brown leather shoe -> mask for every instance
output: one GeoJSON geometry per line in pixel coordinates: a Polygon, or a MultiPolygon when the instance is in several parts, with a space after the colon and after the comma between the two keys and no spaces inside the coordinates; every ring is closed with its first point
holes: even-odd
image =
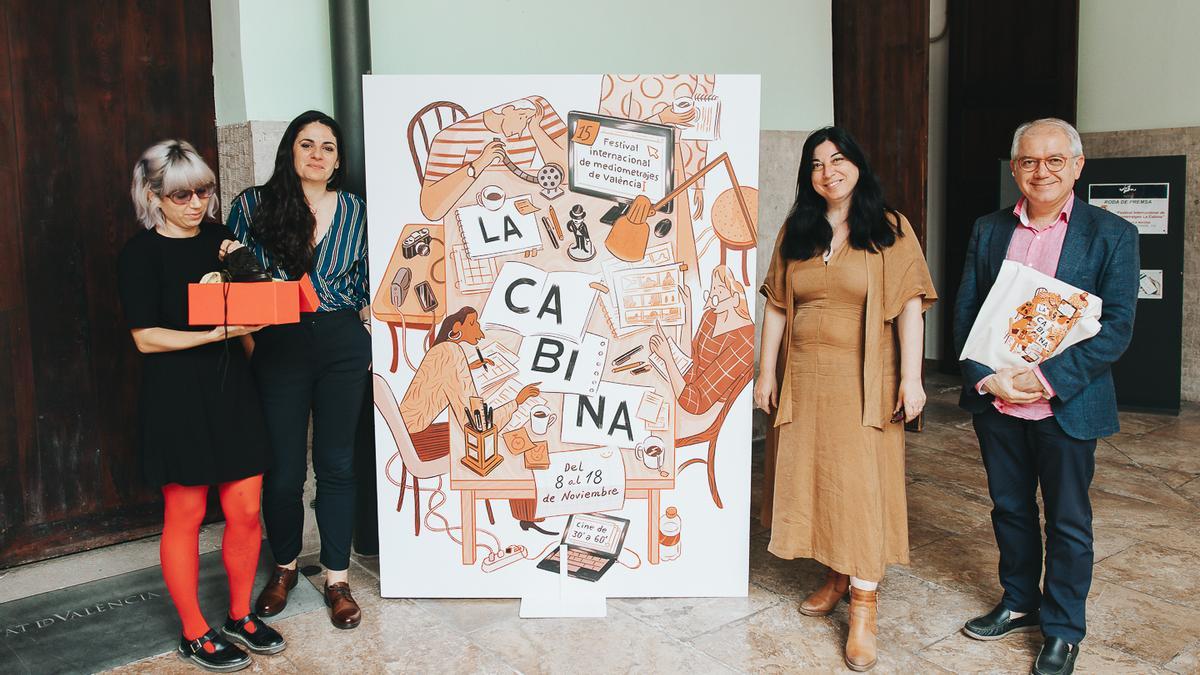
{"type": "Polygon", "coordinates": [[[330,618],[332,624],[338,629],[353,629],[359,625],[361,618],[361,611],[357,603],[352,596],[348,583],[344,582],[335,583],[331,585],[326,582],[323,591],[326,605],[331,609],[330,618]]]}
{"type": "Polygon", "coordinates": [[[275,616],[287,606],[288,592],[296,586],[298,577],[298,570],[280,566],[276,566],[271,578],[260,593],[256,601],[254,613],[261,617],[268,617],[275,616]]]}
{"type": "Polygon", "coordinates": [[[852,670],[861,672],[873,668],[877,661],[877,646],[876,642],[877,630],[876,622],[877,612],[877,591],[867,591],[852,587],[850,591],[851,595],[849,613],[849,629],[845,651],[845,663],[852,670]]]}
{"type": "Polygon", "coordinates": [[[799,610],[802,614],[815,617],[828,615],[836,606],[839,601],[846,596],[849,586],[849,576],[830,569],[827,573],[825,584],[810,595],[800,605],[799,610]]]}

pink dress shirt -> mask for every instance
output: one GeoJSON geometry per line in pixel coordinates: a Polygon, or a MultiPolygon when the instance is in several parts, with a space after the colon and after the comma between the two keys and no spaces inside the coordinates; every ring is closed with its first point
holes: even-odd
{"type": "MultiPolygon", "coordinates": [[[[1053,223],[1039,231],[1031,226],[1027,213],[1027,202],[1023,196],[1016,205],[1013,212],[1020,220],[1014,232],[1005,258],[1033,268],[1050,276],[1055,275],[1074,203],[1074,198],[1069,199],[1053,223]]],[[[1026,420],[1040,420],[1054,416],[1048,398],[1025,404],[1012,404],[995,397],[992,404],[1000,413],[1026,420]]],[[[1049,398],[1054,396],[1054,391],[1037,366],[1033,371],[1044,387],[1049,398]]],[[[983,394],[982,387],[992,375],[988,375],[976,385],[977,391],[983,394]]]]}

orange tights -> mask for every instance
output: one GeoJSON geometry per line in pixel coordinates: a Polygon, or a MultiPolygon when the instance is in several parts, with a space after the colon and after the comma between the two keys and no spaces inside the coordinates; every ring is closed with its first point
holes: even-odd
{"type": "MultiPolygon", "coordinates": [[[[192,641],[210,630],[198,603],[198,577],[199,571],[198,534],[206,509],[208,486],[188,486],[169,484],[162,487],[165,503],[164,524],[160,547],[160,560],[167,589],[182,621],[184,637],[192,641]]],[[[230,589],[230,619],[241,619],[250,612],[249,603],[261,545],[260,504],[262,475],[222,484],[218,488],[226,523],[222,544],[222,554],[230,589]]]]}

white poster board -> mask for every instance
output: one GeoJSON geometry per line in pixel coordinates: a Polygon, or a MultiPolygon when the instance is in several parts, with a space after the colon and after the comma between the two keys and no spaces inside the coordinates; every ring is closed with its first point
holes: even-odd
{"type": "Polygon", "coordinates": [[[743,596],[747,593],[753,324],[755,250],[725,249],[715,233],[755,241],[757,199],[738,200],[734,184],[754,198],[758,183],[759,77],[742,75],[379,76],[363,78],[371,271],[381,589],[385,597],[523,597],[560,583],[548,558],[561,544],[599,559],[586,580],[607,597],[743,596]],[[705,433],[722,412],[725,421],[714,433],[715,481],[693,459],[709,459],[708,441],[676,448],[675,440],[705,433]],[[660,205],[645,223],[624,222],[614,209],[641,195],[660,205]],[[710,308],[705,294],[719,283],[742,301],[710,308]],[[711,353],[745,353],[742,360],[710,369],[711,353]],[[414,245],[413,237],[428,229],[428,247],[414,245]]]}

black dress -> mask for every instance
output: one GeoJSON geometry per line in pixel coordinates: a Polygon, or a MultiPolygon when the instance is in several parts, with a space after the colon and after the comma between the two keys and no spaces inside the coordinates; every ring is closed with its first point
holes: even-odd
{"type": "MultiPolygon", "coordinates": [[[[270,450],[257,392],[240,339],[234,338],[184,350],[144,354],[139,409],[140,454],[145,479],[154,486],[176,483],[184,485],[216,485],[263,473],[269,468],[270,450]]],[[[187,284],[198,282],[204,274],[220,269],[218,254],[221,241],[232,238],[220,224],[203,223],[196,237],[168,238],[151,229],[134,236],[124,247],[118,261],[119,291],[129,329],[157,327],[183,331],[207,331],[210,327],[189,326],[187,318],[187,284]]]]}

